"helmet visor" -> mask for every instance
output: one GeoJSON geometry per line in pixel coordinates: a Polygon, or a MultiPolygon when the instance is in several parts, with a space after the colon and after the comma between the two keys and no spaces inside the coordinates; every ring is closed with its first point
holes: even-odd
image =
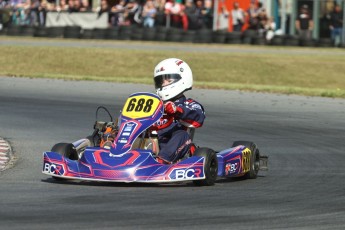
{"type": "Polygon", "coordinates": [[[180,80],[181,78],[182,77],[178,74],[163,74],[165,75],[161,75],[157,76],[154,78],[155,86],[156,89],[160,89],[164,87],[172,84],[180,80]]]}

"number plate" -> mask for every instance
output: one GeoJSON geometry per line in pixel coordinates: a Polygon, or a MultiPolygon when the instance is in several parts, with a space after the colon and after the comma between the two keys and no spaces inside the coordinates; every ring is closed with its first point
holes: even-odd
{"type": "Polygon", "coordinates": [[[123,116],[133,119],[137,119],[149,117],[153,115],[159,106],[161,101],[157,98],[149,95],[145,95],[141,94],[142,95],[135,95],[131,97],[128,98],[123,108],[122,113],[123,116]]]}

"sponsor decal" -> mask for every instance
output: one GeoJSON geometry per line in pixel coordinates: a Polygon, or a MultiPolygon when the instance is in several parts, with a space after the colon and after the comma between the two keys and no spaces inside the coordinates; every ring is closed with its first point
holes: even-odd
{"type": "Polygon", "coordinates": [[[184,62],[182,60],[178,60],[175,62],[177,66],[179,66],[184,62]]]}
{"type": "Polygon", "coordinates": [[[164,67],[160,67],[162,68],[156,70],[156,74],[157,73],[164,71],[165,71],[164,67]]]}
{"type": "Polygon", "coordinates": [[[59,165],[52,163],[44,163],[43,172],[51,174],[62,175],[64,174],[63,166],[59,165]]]}
{"type": "Polygon", "coordinates": [[[227,163],[225,167],[225,175],[227,175],[235,173],[238,169],[239,165],[237,161],[236,163],[227,163]]]}
{"type": "Polygon", "coordinates": [[[134,127],[132,127],[136,124],[132,123],[127,123],[124,129],[124,132],[131,132],[134,127]]]}
{"type": "Polygon", "coordinates": [[[187,179],[191,179],[200,177],[201,171],[201,169],[174,169],[169,176],[170,179],[180,180],[187,179]]]}
{"type": "Polygon", "coordinates": [[[130,136],[130,132],[124,132],[123,131],[122,136],[130,136]]]}
{"type": "Polygon", "coordinates": [[[121,139],[117,142],[126,144],[128,141],[127,139],[121,139]]]}
{"type": "Polygon", "coordinates": [[[249,172],[250,170],[250,164],[251,150],[247,148],[245,148],[242,152],[242,164],[243,172],[249,172]]]}

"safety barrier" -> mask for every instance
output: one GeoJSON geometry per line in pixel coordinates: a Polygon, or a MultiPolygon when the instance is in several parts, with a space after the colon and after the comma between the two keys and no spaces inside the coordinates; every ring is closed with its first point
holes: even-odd
{"type": "Polygon", "coordinates": [[[146,28],[135,26],[125,26],[103,29],[84,29],[78,26],[58,27],[41,27],[19,26],[11,26],[0,31],[0,35],[17,36],[29,36],[38,37],[61,38],[88,39],[128,40],[160,41],[173,42],[206,43],[231,44],[244,44],[261,45],[284,46],[295,46],[318,47],[332,47],[333,45],[331,39],[324,38],[317,40],[301,40],[296,36],[281,36],[275,35],[271,41],[266,41],[264,37],[259,35],[254,31],[246,31],[243,33],[236,32],[214,31],[205,29],[185,31],[178,28],[168,28],[164,27],[146,28]]]}

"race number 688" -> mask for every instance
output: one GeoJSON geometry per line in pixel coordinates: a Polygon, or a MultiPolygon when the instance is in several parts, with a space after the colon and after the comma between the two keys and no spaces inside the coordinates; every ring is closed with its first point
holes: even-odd
{"type": "Polygon", "coordinates": [[[129,102],[127,107],[126,110],[128,112],[132,112],[133,110],[136,112],[143,112],[148,113],[151,111],[153,103],[154,103],[153,99],[149,99],[145,100],[144,98],[141,98],[137,100],[136,98],[132,98],[129,102]]]}

